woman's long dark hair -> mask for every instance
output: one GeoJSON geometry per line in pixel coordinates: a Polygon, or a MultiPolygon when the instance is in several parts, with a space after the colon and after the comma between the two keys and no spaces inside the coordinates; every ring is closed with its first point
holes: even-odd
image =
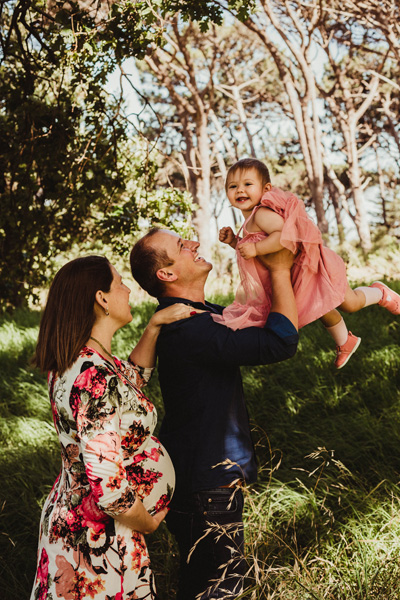
{"type": "Polygon", "coordinates": [[[89,337],[96,318],[94,307],[96,291],[109,292],[113,278],[110,262],[104,257],[94,255],[75,259],[69,262],[58,271],[50,287],[46,306],[41,320],[37,345],[33,361],[43,372],[54,370],[61,374],[67,370],[76,360],[81,349],[87,341],[89,337]]]}

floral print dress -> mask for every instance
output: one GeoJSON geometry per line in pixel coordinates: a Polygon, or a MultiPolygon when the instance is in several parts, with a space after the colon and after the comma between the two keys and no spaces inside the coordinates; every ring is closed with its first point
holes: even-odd
{"type": "Polygon", "coordinates": [[[128,510],[139,496],[149,513],[154,514],[167,505],[172,497],[175,480],[173,465],[166,451],[153,434],[157,419],[155,408],[141,390],[151,376],[152,369],[143,369],[114,358],[117,368],[94,350],[84,347],[73,366],[61,376],[51,372],[48,379],[49,391],[55,427],[60,441],[62,461],[61,471],[43,507],[40,526],[37,573],[30,600],[79,600],[83,599],[106,600],[131,600],[156,598],[145,537],[118,522],[112,517],[128,510]]]}

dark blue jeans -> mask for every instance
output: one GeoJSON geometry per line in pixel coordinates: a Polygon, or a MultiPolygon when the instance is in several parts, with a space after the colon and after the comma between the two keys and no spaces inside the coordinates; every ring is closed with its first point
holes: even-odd
{"type": "Polygon", "coordinates": [[[189,503],[176,509],[171,509],[166,519],[167,526],[176,539],[179,547],[180,557],[179,586],[176,600],[193,600],[201,593],[200,600],[219,599],[233,599],[240,595],[243,588],[243,582],[246,566],[244,558],[243,511],[243,494],[240,488],[219,488],[195,493],[189,503]]]}

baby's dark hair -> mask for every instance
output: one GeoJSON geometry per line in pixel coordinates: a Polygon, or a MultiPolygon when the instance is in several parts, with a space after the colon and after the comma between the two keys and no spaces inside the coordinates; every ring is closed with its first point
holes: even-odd
{"type": "Polygon", "coordinates": [[[262,182],[263,186],[266,184],[271,182],[270,177],[269,171],[266,165],[262,162],[254,158],[246,158],[238,161],[231,166],[228,170],[226,180],[226,184],[227,186],[228,177],[234,174],[240,170],[256,169],[259,174],[262,178],[262,182]]]}

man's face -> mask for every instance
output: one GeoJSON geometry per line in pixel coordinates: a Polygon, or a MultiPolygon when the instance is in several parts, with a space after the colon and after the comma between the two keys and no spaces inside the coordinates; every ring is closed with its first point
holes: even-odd
{"type": "Polygon", "coordinates": [[[198,254],[199,242],[187,240],[180,238],[178,234],[168,231],[159,231],[151,238],[151,246],[161,248],[166,251],[173,264],[164,270],[171,271],[179,282],[183,284],[200,279],[206,279],[208,273],[212,268],[212,264],[208,262],[198,254]]]}

